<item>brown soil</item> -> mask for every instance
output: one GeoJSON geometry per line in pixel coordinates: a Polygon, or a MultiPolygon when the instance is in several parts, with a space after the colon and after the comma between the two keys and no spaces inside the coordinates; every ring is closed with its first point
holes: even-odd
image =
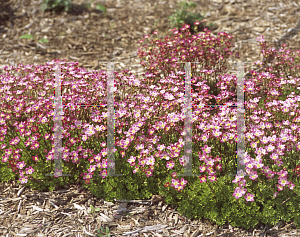
{"type": "MultiPolygon", "coordinates": [[[[137,42],[145,36],[157,30],[161,37],[174,35],[169,30],[168,16],[172,14],[178,0],[168,0],[164,1],[152,0],[146,0],[130,1],[130,4],[120,4],[123,1],[97,0],[88,8],[82,6],[83,0],[74,0],[69,12],[60,11],[55,13],[51,11],[44,12],[40,10],[42,1],[26,0],[0,0],[0,65],[2,70],[4,65],[12,65],[16,66],[21,63],[25,65],[29,64],[40,65],[55,59],[65,59],[69,62],[79,62],[79,67],[97,70],[106,70],[106,64],[100,62],[129,60],[133,64],[140,64],[132,60],[137,58],[137,50],[141,45],[137,42]],[[103,4],[107,9],[107,15],[96,9],[96,4],[103,4]],[[33,34],[35,39],[18,39],[23,34],[33,34]],[[47,38],[50,43],[38,43],[40,38],[47,38]]],[[[195,1],[198,5],[195,11],[206,13],[213,9],[219,8],[221,14],[227,14],[229,1],[216,1],[218,6],[211,4],[209,0],[195,1]]],[[[247,61],[249,51],[247,47],[242,47],[239,52],[246,57],[240,59],[247,61]]],[[[252,60],[260,60],[260,55],[254,56],[250,54],[252,60]]],[[[296,45],[286,42],[288,48],[292,48],[296,45]]],[[[217,33],[217,28],[211,28],[212,32],[217,33]]],[[[254,9],[261,7],[248,4],[254,9]]],[[[130,69],[129,65],[124,65],[124,69],[130,69]]],[[[294,9],[288,14],[296,14],[294,9]]],[[[216,19],[215,15],[206,19],[216,19]]],[[[246,35],[241,33],[240,40],[246,35]]],[[[233,31],[234,24],[229,28],[233,31]]],[[[237,17],[239,17],[239,10],[237,10],[237,17]]],[[[265,4],[260,0],[260,5],[265,4]]],[[[245,13],[243,17],[249,17],[245,13]]],[[[235,60],[233,57],[228,60],[235,60]]],[[[4,72],[0,70],[0,75],[4,72]]],[[[119,69],[115,71],[120,73],[119,69]]]]}
{"type": "MultiPolygon", "coordinates": [[[[167,17],[173,13],[173,8],[177,1],[175,0],[169,0],[164,3],[153,1],[139,1],[133,6],[129,4],[122,6],[119,1],[101,1],[97,0],[91,4],[90,8],[83,7],[84,0],[74,0],[68,13],[61,10],[56,12],[50,11],[43,12],[40,8],[42,1],[24,0],[5,0],[1,2],[0,23],[0,30],[3,39],[0,42],[0,48],[5,51],[21,50],[23,55],[27,56],[25,63],[21,54],[19,60],[12,64],[43,64],[54,59],[73,61],[79,61],[79,67],[96,69],[105,68],[105,64],[101,65],[97,62],[113,61],[117,56],[127,58],[136,56],[136,51],[139,46],[138,42],[144,35],[149,34],[156,30],[163,35],[172,35],[167,17]],[[18,39],[22,34],[30,34],[37,37],[34,39],[18,39]],[[96,9],[96,4],[100,4],[106,7],[107,11],[105,15],[102,11],[96,9]],[[50,43],[38,43],[38,39],[47,38],[50,43]]],[[[12,60],[7,58],[7,64],[12,60]]]]}

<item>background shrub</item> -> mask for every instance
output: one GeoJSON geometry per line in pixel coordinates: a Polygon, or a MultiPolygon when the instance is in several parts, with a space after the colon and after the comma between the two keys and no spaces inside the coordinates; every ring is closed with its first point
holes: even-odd
{"type": "Polygon", "coordinates": [[[63,10],[68,12],[71,6],[71,0],[43,0],[42,9],[44,11],[48,10],[59,11],[63,10]]]}
{"type": "MultiPolygon", "coordinates": [[[[179,29],[184,25],[182,24],[186,24],[190,25],[190,29],[189,29],[192,35],[200,31],[202,31],[205,27],[204,23],[201,23],[197,26],[194,25],[194,22],[199,21],[199,22],[203,21],[204,17],[199,13],[195,13],[189,12],[187,10],[188,8],[193,9],[197,6],[197,4],[193,2],[186,2],[182,1],[178,3],[178,7],[180,7],[180,10],[176,10],[176,12],[170,16],[169,15],[170,24],[171,28],[175,28],[179,29]]],[[[212,22],[209,26],[213,26],[212,22]]]]}

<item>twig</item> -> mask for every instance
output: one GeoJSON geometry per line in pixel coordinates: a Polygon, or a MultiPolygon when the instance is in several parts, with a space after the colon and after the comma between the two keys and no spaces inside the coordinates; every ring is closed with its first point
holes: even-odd
{"type": "Polygon", "coordinates": [[[289,197],[289,198],[282,202],[281,205],[289,200],[291,197],[289,197]]]}

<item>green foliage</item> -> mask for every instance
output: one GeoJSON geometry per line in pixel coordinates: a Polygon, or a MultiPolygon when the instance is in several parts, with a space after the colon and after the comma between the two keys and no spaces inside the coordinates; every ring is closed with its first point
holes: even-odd
{"type": "Polygon", "coordinates": [[[110,237],[109,229],[110,228],[106,227],[106,231],[104,232],[103,228],[101,226],[101,232],[98,228],[97,232],[98,232],[97,236],[105,236],[110,237]]]}
{"type": "Polygon", "coordinates": [[[11,170],[13,169],[6,167],[9,166],[8,161],[7,163],[1,162],[0,163],[0,181],[3,182],[7,182],[11,180],[15,180],[17,177],[17,175],[11,170]]]}
{"type": "Polygon", "coordinates": [[[19,37],[21,39],[33,39],[35,38],[31,35],[29,34],[25,34],[19,37]]]}
{"type": "Polygon", "coordinates": [[[49,10],[58,11],[63,10],[67,12],[68,12],[71,6],[71,0],[43,0],[42,9],[44,11],[49,10]]]}
{"type": "Polygon", "coordinates": [[[101,210],[100,208],[96,208],[96,209],[91,205],[90,204],[91,210],[89,213],[93,213],[101,210]]]}
{"type": "MultiPolygon", "coordinates": [[[[19,37],[21,39],[34,39],[34,36],[33,36],[29,34],[25,34],[19,37]]],[[[38,42],[46,43],[50,42],[48,40],[43,38],[44,39],[40,39],[38,42]]]]}
{"type": "MultiPolygon", "coordinates": [[[[48,165],[46,165],[42,162],[37,162],[35,165],[31,164],[32,168],[33,166],[35,170],[36,171],[31,174],[31,176],[28,180],[28,182],[23,184],[25,186],[36,190],[43,191],[51,191],[55,190],[55,188],[67,185],[78,183],[79,171],[83,173],[83,170],[78,168],[78,172],[76,171],[77,172],[71,171],[75,168],[70,168],[69,163],[63,162],[62,161],[62,166],[63,174],[70,174],[70,176],[62,176],[58,177],[50,176],[54,174],[54,164],[48,165]]],[[[30,161],[25,161],[29,164],[30,164],[30,161]]]]}
{"type": "MultiPolygon", "coordinates": [[[[259,188],[253,202],[246,202],[245,198],[243,197],[237,200],[232,195],[235,189],[234,185],[230,184],[231,180],[226,180],[226,177],[219,177],[217,182],[212,182],[208,181],[204,183],[195,182],[191,184],[191,188],[187,191],[186,195],[179,194],[177,191],[172,192],[174,189],[169,187],[167,191],[161,188],[160,192],[167,196],[165,200],[166,203],[174,205],[178,207],[177,211],[182,215],[192,219],[194,218],[198,219],[203,218],[211,220],[220,226],[228,222],[234,227],[242,227],[248,230],[256,226],[260,223],[268,224],[273,226],[281,220],[288,222],[292,220],[299,226],[299,218],[298,214],[300,209],[299,198],[300,193],[299,184],[293,191],[287,188],[286,192],[280,192],[276,198],[271,197],[273,194],[267,185],[258,184],[259,188]],[[174,195],[177,192],[177,196],[174,195]],[[169,194],[171,193],[175,196],[169,194]]],[[[252,192],[257,189],[252,189],[247,186],[247,192],[252,192]]]]}
{"type": "MultiPolygon", "coordinates": [[[[131,200],[138,199],[142,200],[149,199],[154,195],[158,195],[159,193],[157,189],[158,185],[158,180],[152,177],[147,178],[145,174],[139,171],[133,175],[133,170],[131,166],[127,163],[121,162],[116,159],[116,167],[115,174],[124,174],[124,176],[108,176],[104,179],[99,175],[100,171],[94,171],[94,174],[88,186],[85,186],[89,189],[91,193],[97,197],[102,197],[106,199],[106,201],[113,201],[114,199],[123,200],[121,199],[131,200]]],[[[129,159],[124,156],[123,161],[129,159]]]]}
{"type": "Polygon", "coordinates": [[[103,12],[105,15],[106,13],[106,7],[100,4],[96,4],[97,11],[98,10],[99,10],[103,12]]]}
{"type": "MultiPolygon", "coordinates": [[[[195,13],[189,12],[187,10],[188,8],[195,9],[193,8],[197,6],[197,4],[193,2],[188,2],[180,1],[182,2],[178,3],[178,7],[181,6],[180,10],[176,10],[176,12],[170,16],[169,17],[171,28],[175,28],[180,29],[183,25],[184,24],[189,24],[190,26],[190,30],[191,34],[197,33],[196,32],[204,29],[204,25],[205,24],[201,23],[197,26],[194,26],[194,22],[199,21],[199,22],[203,21],[204,17],[199,13],[195,13]]],[[[209,25],[212,26],[212,25],[213,24],[209,25]]]]}
{"type": "MultiPolygon", "coordinates": [[[[81,4],[82,7],[89,8],[91,7],[91,3],[89,2],[87,4],[86,0],[84,2],[84,3],[81,4]]],[[[94,2],[94,0],[90,1],[93,2],[94,2]]]]}
{"type": "MultiPolygon", "coordinates": [[[[106,7],[100,4],[96,4],[96,9],[102,11],[105,15],[106,13],[106,7]]],[[[87,4],[85,0],[85,3],[81,4],[81,6],[88,8],[92,7],[91,6],[91,4],[89,1],[87,4]]],[[[96,1],[94,0],[90,1],[92,2],[96,1]]]]}

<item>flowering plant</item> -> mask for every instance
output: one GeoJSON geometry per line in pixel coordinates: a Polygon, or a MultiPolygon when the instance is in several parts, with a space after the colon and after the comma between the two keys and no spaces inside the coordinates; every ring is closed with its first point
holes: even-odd
{"type": "MultiPolygon", "coordinates": [[[[62,142],[65,146],[63,156],[64,164],[63,171],[71,172],[71,181],[83,179],[96,196],[105,195],[110,200],[114,198],[140,198],[148,197],[152,194],[165,194],[167,203],[180,204],[179,211],[190,217],[203,217],[208,218],[221,225],[230,220],[233,224],[249,228],[260,221],[274,223],[280,218],[289,220],[294,216],[295,222],[300,224],[298,206],[282,205],[290,197],[289,202],[295,201],[299,193],[299,182],[291,171],[299,164],[293,153],[289,154],[283,163],[279,156],[283,156],[286,146],[288,151],[292,151],[291,142],[295,142],[295,131],[299,127],[294,123],[299,122],[297,117],[289,123],[285,114],[287,108],[278,107],[278,114],[271,112],[271,99],[284,99],[286,90],[292,95],[300,88],[290,87],[280,89],[280,84],[297,83],[295,79],[288,83],[283,79],[276,82],[274,75],[267,73],[253,74],[254,79],[246,82],[247,99],[246,104],[246,129],[247,145],[254,140],[248,147],[243,163],[247,167],[246,172],[240,173],[232,180],[229,175],[235,173],[236,109],[224,106],[214,109],[203,106],[209,102],[230,105],[235,103],[228,97],[233,94],[226,90],[232,80],[236,85],[236,77],[228,75],[219,75],[226,67],[221,65],[216,69],[211,69],[232,54],[229,50],[232,37],[223,32],[219,33],[219,38],[211,37],[209,31],[183,40],[183,34],[190,26],[186,26],[174,33],[173,45],[154,41],[159,46],[151,51],[139,53],[139,56],[151,56],[157,62],[151,62],[146,78],[140,82],[126,71],[122,77],[116,73],[118,85],[128,84],[133,88],[142,88],[143,93],[130,94],[124,101],[116,101],[117,112],[115,116],[117,133],[115,154],[117,170],[127,178],[107,176],[107,156],[105,122],[108,115],[100,109],[75,111],[80,103],[91,104],[106,102],[102,99],[108,90],[100,79],[108,78],[105,73],[92,74],[75,68],[76,63],[61,66],[63,71],[62,86],[64,104],[69,106],[64,109],[62,142]],[[193,172],[200,172],[199,179],[194,177],[176,178],[182,171],[188,160],[183,156],[184,136],[183,126],[184,114],[183,72],[177,63],[180,57],[182,61],[199,61],[204,69],[197,74],[196,67],[192,67],[192,93],[193,103],[197,106],[193,113],[194,147],[192,157],[196,163],[193,168],[193,172]],[[256,83],[263,78],[263,86],[269,88],[267,100],[263,102],[253,96],[260,90],[256,83]],[[159,79],[156,67],[163,69],[166,79],[159,79]],[[261,118],[261,128],[256,128],[250,121],[255,122],[261,118]],[[281,193],[274,194],[276,186],[275,174],[279,177],[277,188],[281,193]],[[269,135],[270,131],[263,132],[259,129],[268,129],[273,127],[275,131],[269,135]],[[265,151],[264,146],[257,148],[259,141],[264,145],[270,142],[265,151]],[[290,126],[292,131],[286,129],[280,132],[280,127],[290,126]],[[265,106],[268,111],[263,115],[265,106]],[[263,168],[262,172],[253,171],[263,168]],[[275,142],[279,144],[275,151],[275,142]],[[278,91],[270,86],[278,87],[278,91]],[[274,152],[270,156],[267,151],[274,152]],[[83,173],[87,168],[89,173],[83,173]],[[95,86],[100,90],[94,91],[95,86]],[[65,89],[71,90],[66,94],[65,89]],[[231,184],[236,183],[238,188],[231,184]],[[251,158],[256,154],[256,159],[251,158]],[[89,93],[90,97],[84,97],[89,93]]],[[[2,148],[5,152],[1,162],[11,161],[10,166],[20,173],[22,183],[28,182],[26,174],[36,178],[28,183],[33,184],[43,177],[45,186],[56,179],[44,177],[45,172],[52,172],[53,146],[49,140],[53,141],[54,137],[50,135],[53,127],[52,116],[53,97],[49,86],[53,86],[52,63],[31,72],[31,66],[17,68],[23,73],[23,78],[12,78],[8,73],[0,79],[3,84],[15,84],[16,92],[13,97],[8,85],[1,88],[10,112],[5,111],[0,114],[2,148]],[[27,112],[29,117],[19,114],[22,110],[27,112]],[[13,112],[18,119],[10,118],[13,112]],[[28,101],[29,97],[40,102],[28,101]],[[24,89],[35,90],[34,94],[24,89]],[[30,76],[24,76],[27,70],[30,76]],[[13,147],[6,149],[7,144],[13,147]],[[7,133],[8,127],[12,134],[7,133]],[[25,164],[28,168],[23,171],[25,164]]],[[[290,107],[297,97],[288,99],[290,107]]],[[[10,71],[13,67],[5,67],[5,71],[10,71]]],[[[270,52],[264,48],[265,57],[270,52]]],[[[295,116],[296,112],[291,112],[290,116],[295,116]]],[[[184,34],[189,37],[190,32],[184,34]]]]}

